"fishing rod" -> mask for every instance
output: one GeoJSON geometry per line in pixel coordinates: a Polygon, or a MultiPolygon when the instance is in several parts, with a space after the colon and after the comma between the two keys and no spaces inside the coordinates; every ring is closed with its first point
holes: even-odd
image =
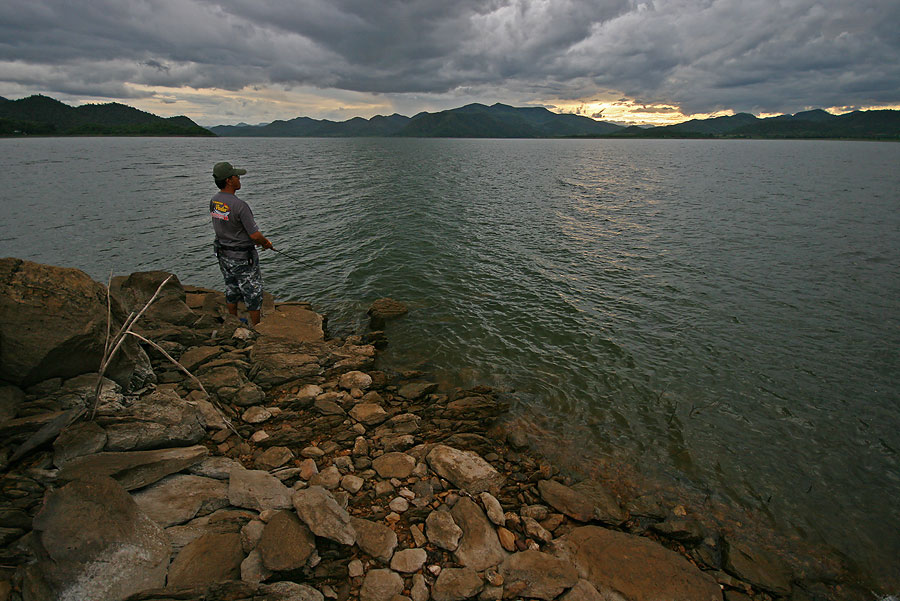
{"type": "Polygon", "coordinates": [[[271,246],[271,250],[288,258],[292,260],[301,266],[305,268],[309,268],[309,265],[303,261],[290,254],[272,247],[271,246]]]}

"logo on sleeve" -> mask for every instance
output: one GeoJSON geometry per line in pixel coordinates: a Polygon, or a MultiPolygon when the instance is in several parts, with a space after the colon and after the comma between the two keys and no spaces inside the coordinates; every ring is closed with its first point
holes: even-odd
{"type": "Polygon", "coordinates": [[[229,221],[230,213],[230,206],[222,201],[213,201],[212,205],[211,216],[214,219],[219,219],[225,221],[229,221]]]}

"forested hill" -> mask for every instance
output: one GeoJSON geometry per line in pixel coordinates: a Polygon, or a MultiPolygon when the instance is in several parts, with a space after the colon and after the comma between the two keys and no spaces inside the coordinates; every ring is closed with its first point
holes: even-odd
{"type": "Polygon", "coordinates": [[[119,103],[95,104],[73,107],[51,98],[39,94],[18,100],[10,100],[0,97],[0,135],[47,135],[54,136],[77,135],[170,136],[213,136],[213,133],[183,116],[164,118],[119,103]]]}
{"type": "Polygon", "coordinates": [[[701,120],[696,119],[673,125],[649,128],[630,127],[605,137],[660,138],[754,138],[777,139],[850,139],[900,140],[900,110],[880,110],[856,111],[840,115],[835,115],[819,109],[789,115],[761,118],[745,113],[701,120]]]}
{"type": "Polygon", "coordinates": [[[493,105],[473,104],[434,113],[422,112],[411,118],[395,114],[387,117],[377,116],[367,120],[359,117],[341,122],[300,117],[286,121],[280,120],[265,125],[215,126],[209,129],[221,136],[336,137],[384,136],[412,137],[499,138],[547,138],[577,135],[601,135],[624,129],[620,126],[572,114],[558,114],[541,107],[519,108],[497,103],[493,105]]]}

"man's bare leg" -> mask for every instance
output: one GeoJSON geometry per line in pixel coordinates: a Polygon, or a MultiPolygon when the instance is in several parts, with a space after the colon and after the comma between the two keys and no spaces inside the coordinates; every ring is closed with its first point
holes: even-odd
{"type": "Polygon", "coordinates": [[[247,312],[249,313],[250,319],[252,325],[256,325],[260,322],[261,314],[260,310],[255,311],[251,310],[247,312]]]}
{"type": "Polygon", "coordinates": [[[238,312],[238,308],[237,303],[227,303],[226,306],[227,309],[230,314],[237,316],[238,312]]]}

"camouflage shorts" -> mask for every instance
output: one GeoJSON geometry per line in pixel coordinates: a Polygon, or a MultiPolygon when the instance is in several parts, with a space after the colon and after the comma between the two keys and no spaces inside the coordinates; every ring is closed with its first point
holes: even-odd
{"type": "Polygon", "coordinates": [[[258,258],[254,252],[254,260],[251,262],[246,259],[234,259],[220,255],[218,259],[220,268],[224,278],[226,302],[232,304],[243,301],[248,311],[256,311],[261,309],[263,294],[262,280],[258,258]]]}

